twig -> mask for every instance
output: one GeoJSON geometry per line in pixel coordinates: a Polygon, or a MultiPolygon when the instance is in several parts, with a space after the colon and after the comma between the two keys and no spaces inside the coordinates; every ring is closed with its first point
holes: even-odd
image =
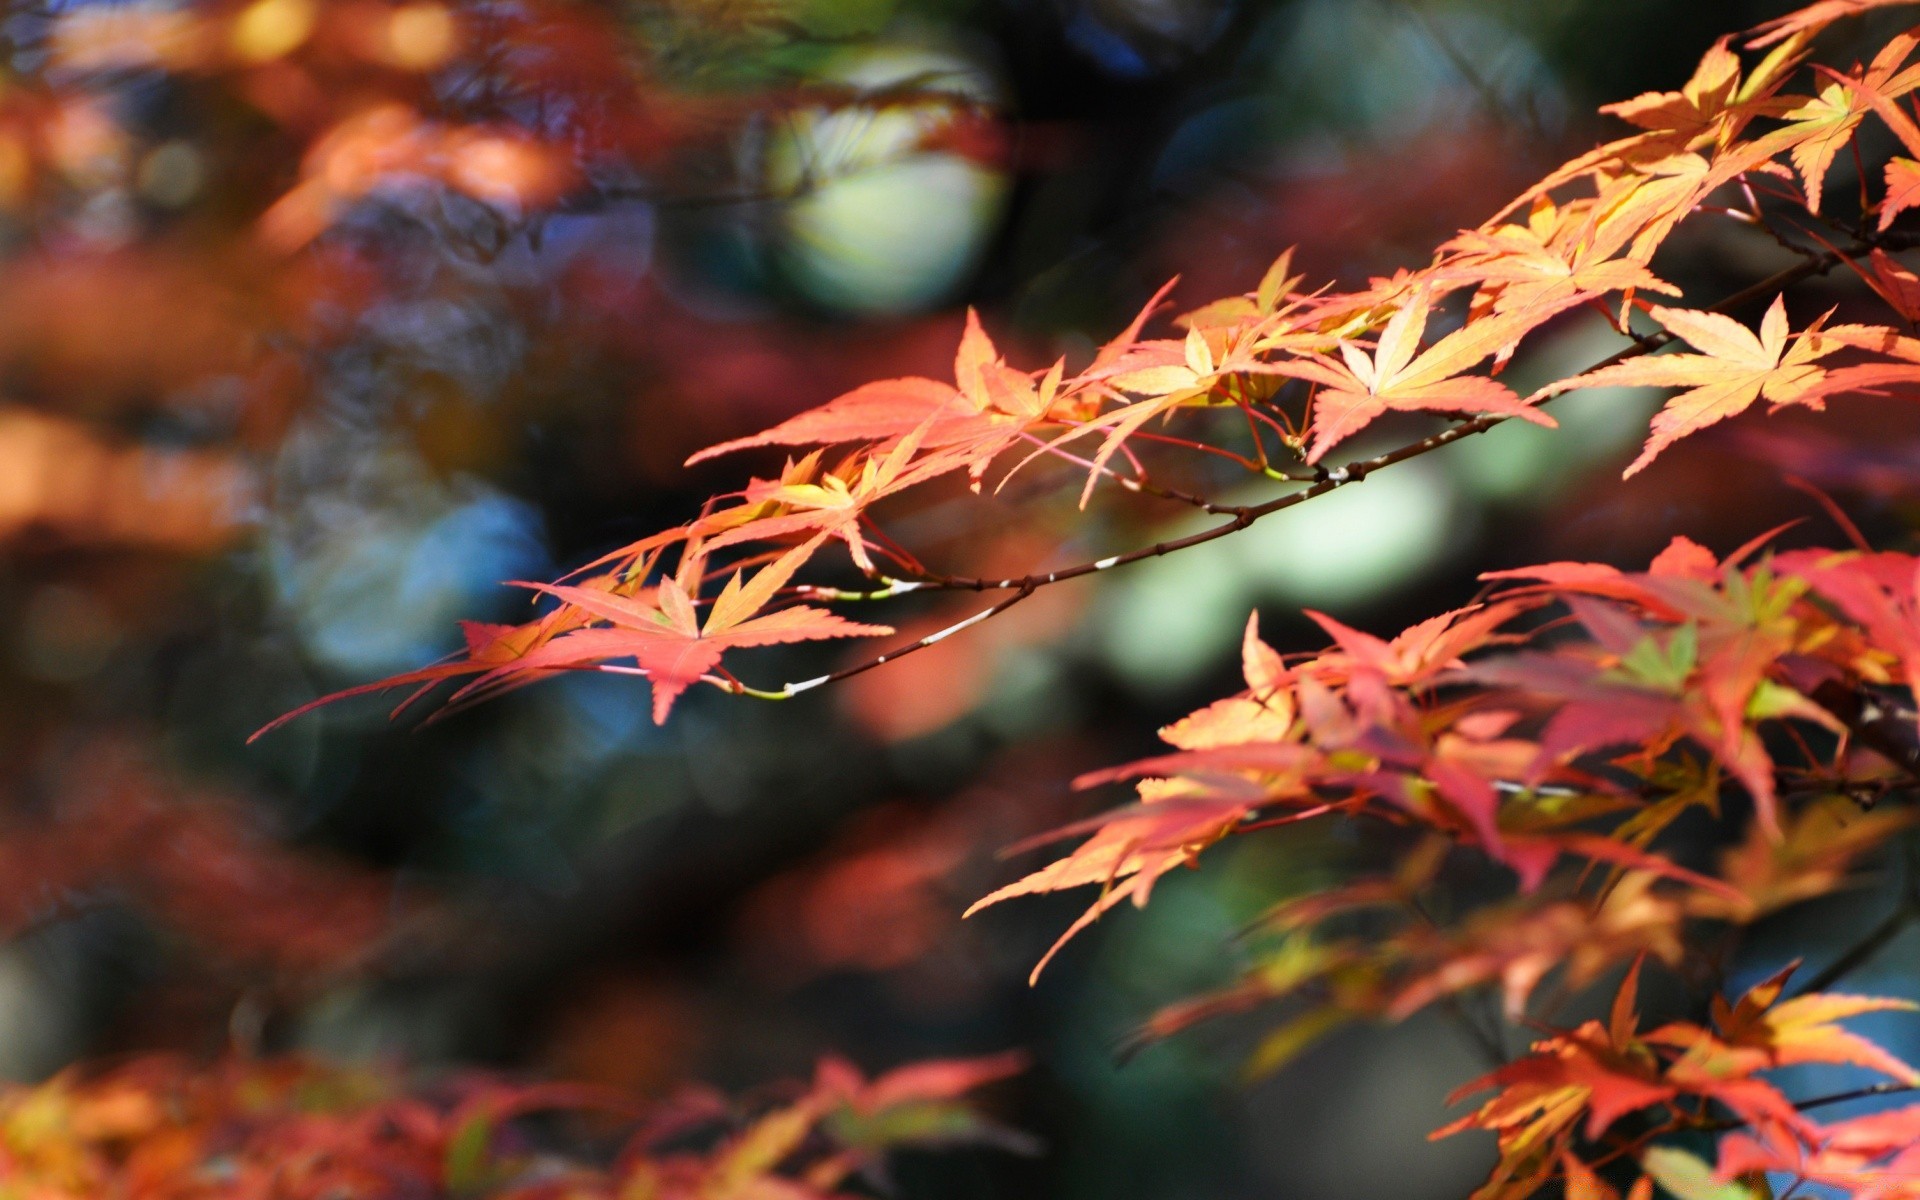
{"type": "Polygon", "coordinates": [[[1903,902],[1863,937],[1851,946],[1823,970],[1807,980],[1797,991],[1796,995],[1806,995],[1824,991],[1872,959],[1920,916],[1911,905],[1903,902]]]}
{"type": "MultiPolygon", "coordinates": [[[[876,667],[992,616],[1040,588],[1200,546],[1239,532],[1261,519],[1365,479],[1370,474],[1497,427],[1515,418],[1489,414],[1461,423],[1399,448],[1333,468],[1317,467],[1314,481],[1301,489],[1259,504],[1243,506],[1208,504],[1207,510],[1233,519],[1197,533],[1043,573],[1001,578],[982,578],[931,572],[911,572],[911,581],[928,590],[963,591],[1014,591],[1014,599],[986,610],[903,650],[893,651],[832,674],[770,690],[742,688],[742,694],[781,699],[876,667]]],[[[1706,311],[1726,312],[1831,270],[1851,254],[1866,253],[1877,245],[1910,243],[1914,236],[1894,233],[1863,239],[1847,251],[1828,251],[1806,258],[1722,299],[1706,311]]],[[[1589,374],[1655,351],[1676,340],[1672,333],[1662,332],[1640,338],[1579,373],[1589,374]]],[[[1916,750],[1912,765],[1920,773],[1920,750],[1916,750]]]]}
{"type": "Polygon", "coordinates": [[[789,699],[804,692],[860,674],[929,647],[972,626],[996,616],[1032,595],[1036,589],[1028,587],[993,605],[904,647],[890,651],[840,670],[805,681],[786,684],[777,689],[767,690],[753,688],[736,680],[720,685],[728,692],[769,700],[789,699]]]}
{"type": "MultiPolygon", "coordinates": [[[[1892,1081],[1888,1081],[1851,1090],[1792,1102],[1794,1108],[1803,1111],[1865,1099],[1920,1091],[1920,1084],[1892,1081]]],[[[1700,1132],[1715,1133],[1745,1127],[1749,1122],[1728,1118],[1696,1124],[1692,1128],[1700,1132]]]]}
{"type": "Polygon", "coordinates": [[[1908,1093],[1920,1089],[1920,1085],[1889,1081],[1839,1093],[1794,1102],[1794,1107],[1802,1111],[1867,1098],[1908,1093]]]}
{"type": "MultiPolygon", "coordinates": [[[[1421,440],[1375,456],[1337,467],[1317,469],[1316,481],[1301,490],[1252,506],[1216,506],[1216,512],[1232,515],[1234,520],[1201,532],[1118,555],[1077,564],[1042,574],[990,579],[929,573],[919,580],[929,588],[961,591],[1016,590],[1040,587],[1183,550],[1227,536],[1267,516],[1295,506],[1349,484],[1358,483],[1375,471],[1421,456],[1514,419],[1506,416],[1488,415],[1460,423],[1421,440]]],[[[1840,254],[1824,253],[1814,259],[1795,264],[1725,298],[1708,310],[1718,312],[1737,308],[1757,298],[1832,269],[1842,260],[1840,254]]],[[[1655,351],[1675,340],[1673,334],[1662,332],[1645,337],[1588,367],[1582,374],[1588,374],[1655,351]]]]}
{"type": "Polygon", "coordinates": [[[1903,860],[1901,894],[1896,906],[1876,925],[1826,967],[1796,989],[1796,995],[1809,995],[1826,990],[1868,962],[1895,939],[1920,917],[1920,863],[1915,862],[1915,848],[1911,837],[1903,840],[1903,860]]]}

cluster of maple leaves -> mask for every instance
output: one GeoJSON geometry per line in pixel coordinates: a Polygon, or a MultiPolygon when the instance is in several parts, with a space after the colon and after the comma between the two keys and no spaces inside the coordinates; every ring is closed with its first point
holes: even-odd
{"type": "Polygon", "coordinates": [[[740,1103],[699,1088],[652,1106],[605,1088],[573,1084],[530,1084],[472,1073],[422,1085],[390,1070],[331,1067],[304,1058],[230,1058],[209,1067],[170,1057],[142,1058],[105,1071],[65,1074],[43,1084],[0,1090],[0,1180],[6,1195],[56,1200],[119,1196],[130,1200],[454,1196],[525,1200],[692,1200],[831,1200],[855,1175],[878,1175],[890,1149],[1017,1139],[979,1116],[968,1095],[1021,1069],[1017,1056],[918,1063],[870,1078],[840,1059],[822,1059],[813,1080],[740,1103]],[[613,1150],[596,1161],[566,1156],[538,1126],[538,1118],[583,1120],[613,1150]]]}
{"type": "MultiPolygon", "coordinates": [[[[452,680],[455,707],[568,670],[644,676],[660,722],[693,685],[782,700],[941,640],[1055,583],[1204,542],[1510,419],[1553,425],[1541,404],[1564,393],[1614,385],[1674,388],[1629,476],[1680,439],[1760,404],[1819,408],[1832,396],[1885,396],[1920,384],[1920,341],[1890,325],[1792,319],[1785,298],[1794,283],[1846,266],[1903,323],[1920,320],[1920,279],[1896,254],[1917,242],[1899,218],[1920,203],[1919,28],[1846,71],[1807,63],[1814,39],[1833,23],[1901,0],[1825,0],[1711,48],[1684,87],[1607,107],[1635,130],[1560,167],[1487,223],[1440,246],[1429,263],[1350,291],[1305,289],[1284,255],[1252,291],[1188,312],[1179,338],[1145,336],[1166,290],[1079,369],[1010,366],[971,314],[948,382],[913,377],[872,383],[695,459],[766,446],[808,449],[777,474],[711,500],[694,519],[626,546],[558,584],[530,584],[548,607],[521,626],[469,625],[463,656],[339,695],[411,685],[411,701],[452,680]],[[877,513],[910,490],[994,490],[1038,462],[1083,474],[1082,506],[1104,486],[1202,510],[1222,523],[1184,538],[1017,578],[983,579],[933,569],[883,531],[877,513]],[[839,613],[913,592],[994,593],[1001,598],[932,635],[805,682],[755,688],[728,666],[734,650],[893,632],[839,613]],[[1771,234],[1797,261],[1736,295],[1701,306],[1657,274],[1659,252],[1684,225],[1731,221],[1771,234]],[[1632,341],[1610,358],[1521,396],[1498,377],[1530,338],[1588,309],[1632,341]],[[1233,467],[1273,488],[1271,500],[1236,505],[1166,485],[1146,461],[1171,449],[1233,467]],[[1827,174],[1871,122],[1903,148],[1863,181],[1857,222],[1823,212],[1827,174]],[[1330,467],[1334,448],[1409,412],[1450,423],[1373,457],[1330,467]],[[1757,329],[1731,314],[1760,308],[1757,329]]],[[[1881,1073],[1889,1090],[1920,1085],[1920,1074],[1837,1022],[1911,1003],[1810,989],[1787,999],[1785,970],[1698,1022],[1639,1030],[1637,982],[1648,959],[1685,974],[1699,947],[1846,882],[1912,824],[1911,810],[1872,805],[1920,779],[1912,690],[1920,674],[1920,557],[1868,548],[1775,551],[1766,535],[1724,559],[1681,537],[1641,572],[1573,562],[1493,574],[1485,599],[1382,640],[1311,612],[1333,645],[1289,659],[1246,629],[1243,689],[1164,729],[1171,752],[1081,779],[1086,787],[1134,779],[1135,800],[1047,838],[1086,837],[1073,851],[976,904],[1083,886],[1100,890],[1064,942],[1122,900],[1144,906],[1160,878],[1231,835],[1315,818],[1360,821],[1404,849],[1393,871],[1284,903],[1260,923],[1270,943],[1239,985],[1161,1013],[1147,1031],[1162,1035],[1209,1015],[1283,1002],[1294,1009],[1257,1054],[1272,1069],[1341,1021],[1399,1018],[1475,989],[1497,988],[1509,1018],[1547,1028],[1532,1050],[1464,1090],[1496,1094],[1442,1133],[1477,1127],[1497,1134],[1500,1159],[1480,1198],[1523,1197],[1552,1184],[1601,1197],[1630,1163],[1681,1195],[1715,1175],[1761,1190],[1768,1171],[1870,1197],[1919,1195],[1920,1107],[1823,1123],[1765,1073],[1798,1062],[1847,1063],[1881,1073]],[[1442,924],[1422,902],[1439,872],[1465,853],[1502,865],[1518,880],[1513,895],[1442,924]],[[1672,830],[1698,813],[1747,827],[1717,862],[1692,861],[1672,830]],[[1562,1027],[1553,1018],[1578,990],[1625,970],[1609,1019],[1562,1027]],[[1660,1141],[1681,1134],[1722,1134],[1712,1165],[1660,1141]]]]}
{"type": "MultiPolygon", "coordinates": [[[[1093,832],[1072,854],[981,900],[976,909],[1022,894],[1100,884],[1100,896],[1066,937],[1125,899],[1144,905],[1157,879],[1231,834],[1336,813],[1421,834],[1393,872],[1286,901],[1259,922],[1271,942],[1236,986],[1162,1011],[1146,1032],[1160,1037],[1208,1016],[1303,999],[1257,1050],[1253,1067],[1270,1071],[1342,1021],[1400,1018],[1482,988],[1496,987],[1512,1020],[1548,1019],[1558,1003],[1529,1007],[1541,983],[1556,972],[1557,1001],[1626,965],[1632,969],[1611,1032],[1592,1023],[1538,1043],[1533,1054],[1487,1077],[1502,1093],[1456,1125],[1499,1132],[1502,1161],[1484,1196],[1529,1196],[1557,1170],[1585,1171],[1572,1139],[1599,1142],[1621,1116],[1690,1096],[1724,1106],[1765,1136],[1729,1149],[1722,1168],[1788,1170],[1838,1134],[1810,1122],[1756,1072],[1797,1062],[1847,1062],[1879,1069],[1905,1085],[1920,1075],[1829,1022],[1854,1013],[1913,1006],[1903,1001],[1811,994],[1773,1008],[1786,977],[1756,989],[1710,1031],[1680,1022],[1633,1040],[1633,977],[1647,958],[1680,970],[1711,939],[1849,882],[1851,866],[1913,825],[1912,812],[1859,804],[1902,782],[1902,768],[1861,742],[1879,740],[1815,699],[1870,691],[1906,675],[1899,647],[1912,641],[1920,558],[1896,553],[1793,551],[1763,557],[1755,544],[1724,561],[1679,538],[1642,573],[1574,562],[1499,574],[1505,586],[1485,603],[1430,619],[1387,642],[1313,613],[1336,645],[1291,665],[1249,627],[1244,649],[1246,688],[1162,730],[1174,752],[1082,778],[1086,786],[1140,776],[1138,801],[1061,833],[1093,832]],[[1518,875],[1519,893],[1440,926],[1424,905],[1450,848],[1470,845],[1518,875]],[[1729,780],[1740,784],[1754,811],[1745,836],[1710,870],[1690,869],[1650,847],[1693,809],[1720,816],[1729,780]],[[1564,608],[1568,622],[1530,621],[1550,604],[1564,608]],[[1670,1065],[1647,1047],[1683,1051],[1670,1065]],[[1342,931],[1365,912],[1365,936],[1342,931]]],[[[1723,1128],[1717,1109],[1706,1106],[1648,1123],[1599,1158],[1610,1162],[1675,1129],[1723,1128]]]]}
{"type": "Polygon", "coordinates": [[[1920,343],[1882,325],[1792,326],[1778,292],[1796,280],[1848,261],[1906,318],[1920,314],[1920,279],[1884,251],[1907,240],[1889,225],[1910,200],[1900,181],[1914,159],[1893,158],[1875,230],[1807,260],[1779,283],[1757,333],[1719,311],[1645,304],[1644,294],[1680,294],[1652,271],[1655,254],[1684,221],[1717,218],[1766,224],[1759,193],[1787,197],[1816,220],[1830,164],[1871,115],[1920,152],[1920,133],[1896,103],[1920,87],[1919,34],[1895,37],[1871,64],[1846,74],[1816,67],[1819,97],[1785,95],[1817,32],[1852,9],[1814,8],[1761,30],[1766,56],[1748,69],[1724,38],[1680,91],[1640,97],[1605,110],[1640,129],[1558,169],[1486,225],[1443,244],[1431,263],[1351,291],[1304,291],[1284,255],[1251,293],[1215,302],[1183,316],[1184,338],[1143,337],[1171,284],[1078,372],[1060,361],[1033,371],[1009,365],[971,314],[955,360],[953,383],[913,377],[869,383],[761,433],[712,446],[689,461],[761,446],[818,447],[771,477],[713,499],[695,520],[637,541],[584,568],[574,584],[537,587],[561,602],[544,618],[514,627],[470,625],[464,658],[377,684],[378,688],[466,677],[455,704],[562,671],[623,666],[651,680],[657,720],[696,682],[740,694],[789,697],[816,682],[752,689],[722,665],[728,651],[788,642],[889,635],[890,627],[848,619],[810,602],[868,600],[928,589],[1026,592],[1144,556],[1128,553],[1019,579],[966,579],[931,569],[881,532],[874,511],[886,501],[959,473],[978,492],[997,466],[994,488],[1039,458],[1085,470],[1083,505],[1102,481],[1231,516],[1234,527],[1364,477],[1366,471],[1512,418],[1552,426],[1541,402],[1574,389],[1625,385],[1685,388],[1660,412],[1634,473],[1675,440],[1760,403],[1819,407],[1829,395],[1879,392],[1920,378],[1920,343]],[[1519,396],[1495,376],[1528,337],[1578,307],[1596,308],[1625,333],[1638,309],[1660,327],[1608,362],[1519,396]],[[1133,448],[1148,439],[1234,459],[1255,475],[1297,488],[1264,505],[1231,506],[1157,485],[1133,448]],[[1328,452],[1393,413],[1438,413],[1461,419],[1452,429],[1390,454],[1330,469],[1328,452]],[[1241,410],[1251,443],[1240,448],[1145,432],[1151,424],[1212,417],[1223,406],[1241,410]],[[861,591],[794,581],[831,545],[873,584],[861,591]],[[1464,319],[1434,339],[1426,336],[1450,297],[1466,293],[1464,319]],[[1724,190],[1740,190],[1746,208],[1709,205],[1724,190]],[[1682,340],[1694,353],[1649,353],[1682,340]],[[1757,121],[1777,127],[1748,137],[1757,121]]]}

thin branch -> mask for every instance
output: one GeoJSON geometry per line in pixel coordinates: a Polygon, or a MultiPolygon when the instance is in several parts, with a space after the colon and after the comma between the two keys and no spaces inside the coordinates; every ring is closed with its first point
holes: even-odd
{"type": "MultiPolygon", "coordinates": [[[[1021,439],[1048,450],[1057,458],[1105,477],[1124,490],[1181,503],[1210,514],[1219,515],[1237,511],[1236,506],[1224,506],[1200,496],[1154,483],[1143,474],[1131,476],[1123,475],[1109,467],[1068,451],[1058,449],[1037,435],[1025,432],[1021,439]]],[[[1251,463],[1234,456],[1239,463],[1251,470],[1256,470],[1251,463]]]]}
{"type": "Polygon", "coordinates": [[[1802,1111],[1862,1099],[1881,1096],[1903,1094],[1920,1089],[1920,1085],[1896,1082],[1885,1082],[1852,1090],[1794,1102],[1794,1107],[1802,1111]]]}
{"type": "MultiPolygon", "coordinates": [[[[1802,1112],[1864,1099],[1893,1095],[1899,1095],[1920,1091],[1920,1084],[1892,1081],[1888,1081],[1851,1090],[1791,1102],[1794,1108],[1802,1112]]],[[[1738,1119],[1726,1118],[1696,1124],[1691,1127],[1699,1132],[1716,1133],[1746,1127],[1749,1123],[1738,1119]]]]}
{"type": "Polygon", "coordinates": [[[1870,692],[1830,680],[1821,684],[1810,693],[1810,698],[1846,726],[1850,736],[1854,741],[1878,754],[1913,780],[1920,781],[1920,743],[1911,714],[1883,702],[1870,692]]]}
{"type": "MultiPolygon", "coordinates": [[[[1207,503],[1207,511],[1232,519],[1197,533],[1043,573],[1001,578],[966,577],[935,572],[910,572],[911,581],[926,589],[950,591],[1013,591],[1015,596],[913,645],[818,678],[766,691],[743,687],[740,693],[779,700],[872,669],[998,614],[1040,588],[1197,547],[1237,533],[1261,519],[1360,481],[1376,471],[1419,457],[1516,419],[1490,414],[1462,422],[1420,440],[1380,454],[1332,468],[1317,467],[1314,481],[1301,489],[1252,506],[1207,503]]],[[[1878,245],[1913,244],[1914,235],[1891,234],[1863,239],[1847,251],[1830,250],[1804,259],[1728,296],[1705,311],[1730,311],[1832,269],[1851,255],[1864,254],[1878,245]]],[[[1662,332],[1642,337],[1579,373],[1589,374],[1653,352],[1676,340],[1672,333],[1662,332]]]]}
{"type": "Polygon", "coordinates": [[[1920,862],[1916,862],[1914,842],[1909,838],[1903,841],[1901,896],[1895,907],[1877,924],[1826,967],[1796,989],[1796,995],[1808,995],[1824,991],[1872,960],[1920,917],[1920,862]]]}
{"type": "Polygon", "coordinates": [[[1910,905],[1903,903],[1820,972],[1808,979],[1797,991],[1796,995],[1808,995],[1826,990],[1868,962],[1903,932],[1920,916],[1910,905]]]}
{"type": "Polygon", "coordinates": [[[816,678],[796,683],[788,683],[777,689],[767,690],[753,688],[739,682],[721,683],[723,690],[760,699],[775,700],[789,699],[804,692],[858,675],[927,648],[970,627],[998,615],[1032,595],[1037,588],[1028,587],[991,606],[906,646],[816,678]]]}
{"type": "MultiPolygon", "coordinates": [[[[1488,415],[1463,422],[1424,439],[1375,456],[1333,468],[1318,467],[1315,482],[1301,490],[1252,506],[1216,505],[1216,512],[1233,515],[1233,520],[1198,533],[1110,557],[1084,562],[1043,574],[991,579],[929,573],[920,579],[927,587],[948,590],[1015,590],[1035,588],[1187,549],[1230,535],[1260,519],[1364,479],[1375,471],[1421,456],[1514,419],[1506,416],[1488,415]]],[[[1779,271],[1728,296],[1705,311],[1722,312],[1735,309],[1815,276],[1825,274],[1841,263],[1847,255],[1832,251],[1821,253],[1779,271]]],[[[1670,332],[1647,335],[1579,372],[1586,375],[1652,352],[1676,340],[1670,332]]],[[[1865,253],[1888,238],[1865,240],[1848,253],[1865,253]]]]}

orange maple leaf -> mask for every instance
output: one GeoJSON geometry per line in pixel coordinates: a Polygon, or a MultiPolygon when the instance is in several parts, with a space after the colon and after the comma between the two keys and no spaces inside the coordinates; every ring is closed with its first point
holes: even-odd
{"type": "Polygon", "coordinates": [[[1781,115],[1788,125],[1758,140],[1756,148],[1765,147],[1770,154],[1786,148],[1803,179],[1808,211],[1818,213],[1825,177],[1838,151],[1850,141],[1866,113],[1912,90],[1920,81],[1920,72],[1899,70],[1920,40],[1904,34],[1890,40],[1858,76],[1837,76],[1816,96],[1781,115]]]}
{"type": "Polygon", "coordinates": [[[1465,231],[1440,248],[1452,255],[1436,272],[1436,278],[1470,280],[1481,285],[1473,311],[1526,313],[1531,328],[1574,306],[1610,293],[1644,289],[1679,296],[1680,290],[1654,276],[1644,265],[1630,259],[1613,258],[1635,231],[1628,222],[1601,222],[1599,213],[1554,206],[1542,198],[1525,224],[1506,224],[1488,229],[1465,231]]]}
{"type": "Polygon", "coordinates": [[[1196,750],[1285,739],[1296,717],[1292,692],[1286,687],[1288,673],[1279,654],[1259,638],[1257,613],[1251,616],[1243,636],[1242,662],[1247,691],[1210,704],[1159,730],[1162,739],[1181,749],[1196,750]]]}
{"type": "Polygon", "coordinates": [[[575,669],[631,657],[653,685],[652,717],[663,724],[676,698],[718,666],[726,650],[823,639],[891,634],[891,627],[856,623],[823,609],[803,605],[762,614],[777,593],[820,545],[825,535],[818,535],[747,578],[735,572],[701,621],[686,585],[672,578],[662,580],[649,603],[646,599],[563,585],[530,583],[522,585],[553,596],[608,626],[587,627],[556,638],[505,667],[481,676],[452,697],[455,702],[499,679],[530,670],[575,669]]]}
{"type": "Polygon", "coordinates": [[[1797,35],[1811,36],[1840,20],[1883,8],[1912,4],[1916,0],[1819,0],[1814,3],[1787,15],[1759,24],[1748,32],[1758,35],[1747,41],[1748,48],[1759,48],[1775,44],[1797,35]]]}
{"type": "Polygon", "coordinates": [[[1144,907],[1158,878],[1177,867],[1191,864],[1201,850],[1225,837],[1260,800],[1255,795],[1238,800],[1206,797],[1175,797],[1118,809],[1011,848],[1016,850],[1095,829],[1094,836],[1067,856],[974,902],[963,914],[964,918],[1010,898],[1099,884],[1101,895],[1056,941],[1034,967],[1029,978],[1033,983],[1068,941],[1121,901],[1130,899],[1138,907],[1144,907]]]}
{"type": "Polygon", "coordinates": [[[1717,1035],[1688,1023],[1676,1022],[1646,1034],[1647,1042],[1678,1048],[1684,1052],[1669,1074],[1691,1090],[1715,1096],[1724,1082],[1759,1071],[1796,1064],[1819,1063],[1855,1065],[1875,1070],[1905,1084],[1920,1084],[1920,1072],[1869,1040],[1835,1023],[1864,1013],[1920,1010],[1914,1002],[1897,998],[1815,993],[1780,1001],[1786,983],[1798,966],[1795,962],[1751,988],[1732,1006],[1716,995],[1712,1006],[1717,1035]]]}
{"type": "Polygon", "coordinates": [[[1584,1116],[1584,1137],[1594,1140],[1625,1114],[1675,1100],[1681,1089],[1663,1077],[1659,1061],[1638,1034],[1635,1001],[1640,964],[1634,963],[1616,995],[1607,1024],[1590,1019],[1577,1028],[1533,1043],[1529,1054],[1455,1090],[1449,1102],[1495,1087],[1501,1090],[1472,1113],[1428,1135],[1435,1140],[1471,1128],[1489,1129],[1498,1134],[1500,1161],[1487,1187],[1477,1194],[1525,1196],[1549,1178],[1584,1116]],[[1510,1191],[1494,1191],[1497,1184],[1511,1181],[1521,1185],[1510,1191]]]}
{"type": "Polygon", "coordinates": [[[1536,401],[1574,389],[1613,386],[1683,387],[1689,389],[1670,399],[1653,420],[1652,433],[1640,456],[1623,472],[1626,477],[1639,472],[1670,444],[1710,424],[1732,417],[1763,398],[1778,407],[1801,401],[1817,405],[1817,399],[1801,400],[1826,374],[1813,363],[1839,347],[1832,340],[1817,336],[1820,321],[1790,343],[1783,298],[1778,296],[1761,321],[1759,336],[1733,319],[1717,313],[1650,306],[1653,320],[1705,353],[1646,355],[1548,385],[1529,399],[1536,401]]]}
{"type": "Polygon", "coordinates": [[[1509,389],[1489,378],[1461,375],[1504,346],[1525,324],[1525,318],[1511,314],[1483,317],[1443,337],[1423,352],[1419,348],[1432,305],[1428,291],[1417,291],[1388,321],[1371,356],[1350,341],[1339,342],[1340,362],[1319,355],[1275,362],[1273,371],[1319,384],[1312,410],[1313,442],[1306,461],[1317,462],[1327,451],[1388,411],[1422,411],[1460,413],[1497,413],[1552,427],[1553,419],[1522,401],[1509,389]]]}
{"type": "Polygon", "coordinates": [[[1035,374],[1008,367],[982,326],[976,312],[970,309],[955,360],[955,384],[915,377],[869,383],[756,435],[730,440],[700,451],[687,460],[689,465],[741,449],[773,445],[791,446],[866,443],[885,449],[916,435],[926,456],[916,480],[923,480],[966,465],[977,479],[991,459],[1021,439],[1029,427],[1046,422],[1060,396],[1062,366],[1057,364],[1036,382],[1035,374]]]}

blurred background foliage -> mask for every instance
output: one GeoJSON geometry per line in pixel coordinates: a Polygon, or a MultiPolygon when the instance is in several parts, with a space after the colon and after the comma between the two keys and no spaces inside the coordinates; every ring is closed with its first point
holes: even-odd
{"type": "MultiPolygon", "coordinates": [[[[1767,484],[1787,464],[1894,525],[1920,462],[1752,426],[1678,450],[1624,488],[1616,480],[1648,412],[1645,393],[1582,397],[1551,435],[1516,423],[1200,550],[1044,596],[964,638],[787,706],[696,695],[657,729],[638,681],[590,674],[555,681],[417,730],[388,724],[377,701],[336,707],[247,746],[248,732],[316,694],[417,665],[457,645],[456,618],[498,619],[526,601],[498,581],[548,576],[690,514],[745,467],[680,462],[873,377],[944,373],[969,303],[1021,363],[1085,356],[1171,274],[1186,307],[1248,288],[1288,244],[1311,279],[1357,281],[1411,262],[1603,133],[1596,105],[1681,81],[1710,41],[1789,5],[1597,0],[187,0],[172,3],[11,0],[0,23],[0,908],[0,1074],[37,1079],[73,1061],[147,1048],[304,1047],[343,1057],[492,1063],[655,1093],[688,1076],[736,1086],[800,1071],[829,1047],[877,1069],[909,1058],[1030,1047],[1038,1062],[1005,1114],[1048,1146],[1033,1160],[967,1154],[907,1165],[905,1195],[1449,1197],[1472,1185],[1486,1146],[1425,1143],[1442,1095],[1479,1065],[1457,1029],[1435,1022],[1336,1037],[1273,1081],[1236,1081],[1250,1030],[1206,1030],[1118,1062],[1121,1039],[1160,1003],[1233,974],[1235,929],[1278,897],[1321,885],[1368,851],[1341,832],[1246,840],[1226,868],[1169,883],[1154,910],[1104,921],[1030,990],[1026,970],[1076,909],[1073,897],[958,920],[961,907],[1011,875],[995,850],[1105,803],[1067,791],[1074,772],[1145,751],[1157,726],[1225,687],[1249,609],[1285,649],[1315,646],[1302,605],[1384,633],[1470,597],[1478,570],[1563,557],[1639,562],[1680,529],[1724,549],[1809,506],[1767,484]]],[[[1019,492],[986,524],[936,505],[896,532],[917,546],[962,539],[1009,571],[1179,531],[1153,507],[1072,508],[1073,492],[1019,492]]],[[[1661,272],[1688,285],[1742,281],[1778,249],[1732,229],[1661,272]]],[[[1547,350],[1564,371],[1605,351],[1571,329],[1547,350]]]]}

